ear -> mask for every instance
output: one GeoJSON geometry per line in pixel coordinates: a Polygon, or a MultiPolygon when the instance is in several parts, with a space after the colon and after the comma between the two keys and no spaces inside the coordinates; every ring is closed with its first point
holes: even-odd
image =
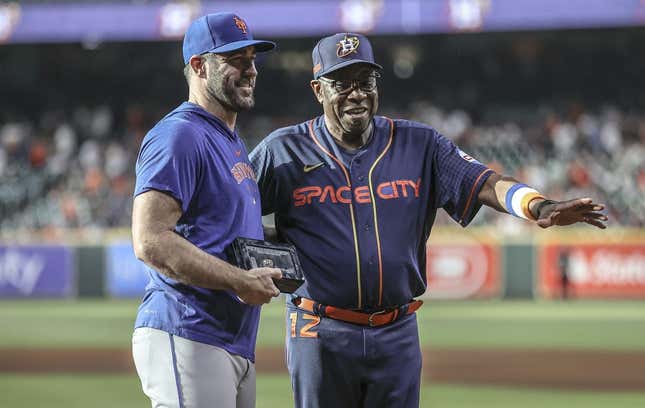
{"type": "Polygon", "coordinates": [[[312,80],[311,82],[310,80],[310,85],[315,97],[316,97],[317,101],[321,104],[323,103],[323,93],[321,83],[319,80],[312,80]]]}
{"type": "Polygon", "coordinates": [[[206,59],[198,55],[194,55],[190,58],[189,63],[193,72],[197,77],[204,78],[206,75],[206,59]]]}

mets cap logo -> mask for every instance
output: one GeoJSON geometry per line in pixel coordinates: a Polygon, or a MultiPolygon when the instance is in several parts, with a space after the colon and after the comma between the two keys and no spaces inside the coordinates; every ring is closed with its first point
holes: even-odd
{"type": "Polygon", "coordinates": [[[345,35],[344,39],[343,39],[337,43],[338,48],[337,49],[337,57],[345,57],[349,55],[353,52],[357,52],[359,45],[360,40],[356,37],[348,37],[345,35]]]}
{"type": "Polygon", "coordinates": [[[236,16],[233,16],[235,24],[239,30],[240,29],[244,34],[247,34],[247,26],[245,22],[243,20],[236,16]]]}

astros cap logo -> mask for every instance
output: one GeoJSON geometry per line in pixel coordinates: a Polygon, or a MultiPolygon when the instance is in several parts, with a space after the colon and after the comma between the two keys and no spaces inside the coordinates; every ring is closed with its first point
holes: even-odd
{"type": "Polygon", "coordinates": [[[337,57],[345,57],[353,52],[357,52],[359,45],[359,39],[356,37],[348,37],[345,35],[344,39],[343,39],[337,43],[338,48],[337,49],[337,57]]]}
{"type": "Polygon", "coordinates": [[[247,26],[245,22],[243,20],[236,16],[234,16],[235,25],[245,34],[247,34],[247,26]]]}

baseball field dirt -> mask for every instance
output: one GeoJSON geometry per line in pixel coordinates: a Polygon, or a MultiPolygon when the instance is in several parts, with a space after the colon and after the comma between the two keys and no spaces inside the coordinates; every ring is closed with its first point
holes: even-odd
{"type": "MultiPolygon", "coordinates": [[[[434,383],[451,383],[530,386],[569,389],[594,390],[645,390],[645,377],[642,372],[645,365],[645,351],[588,351],[521,349],[506,350],[492,349],[437,349],[425,348],[424,353],[424,381],[434,383]]],[[[0,372],[27,373],[83,373],[88,372],[111,373],[123,373],[134,372],[130,350],[118,348],[56,349],[35,349],[5,348],[0,350],[0,372]]],[[[283,359],[285,354],[281,347],[264,347],[257,350],[257,367],[259,372],[272,373],[282,373],[286,371],[283,359]]]]}

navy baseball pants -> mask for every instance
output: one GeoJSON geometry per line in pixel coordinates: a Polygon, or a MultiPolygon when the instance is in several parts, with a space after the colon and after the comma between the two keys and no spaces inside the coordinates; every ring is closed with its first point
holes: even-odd
{"type": "Polygon", "coordinates": [[[378,327],[362,326],[313,315],[287,302],[286,330],[287,348],[287,365],[291,378],[296,408],[380,408],[417,408],[419,404],[419,393],[422,358],[419,342],[416,314],[410,314],[392,323],[378,327]]]}

